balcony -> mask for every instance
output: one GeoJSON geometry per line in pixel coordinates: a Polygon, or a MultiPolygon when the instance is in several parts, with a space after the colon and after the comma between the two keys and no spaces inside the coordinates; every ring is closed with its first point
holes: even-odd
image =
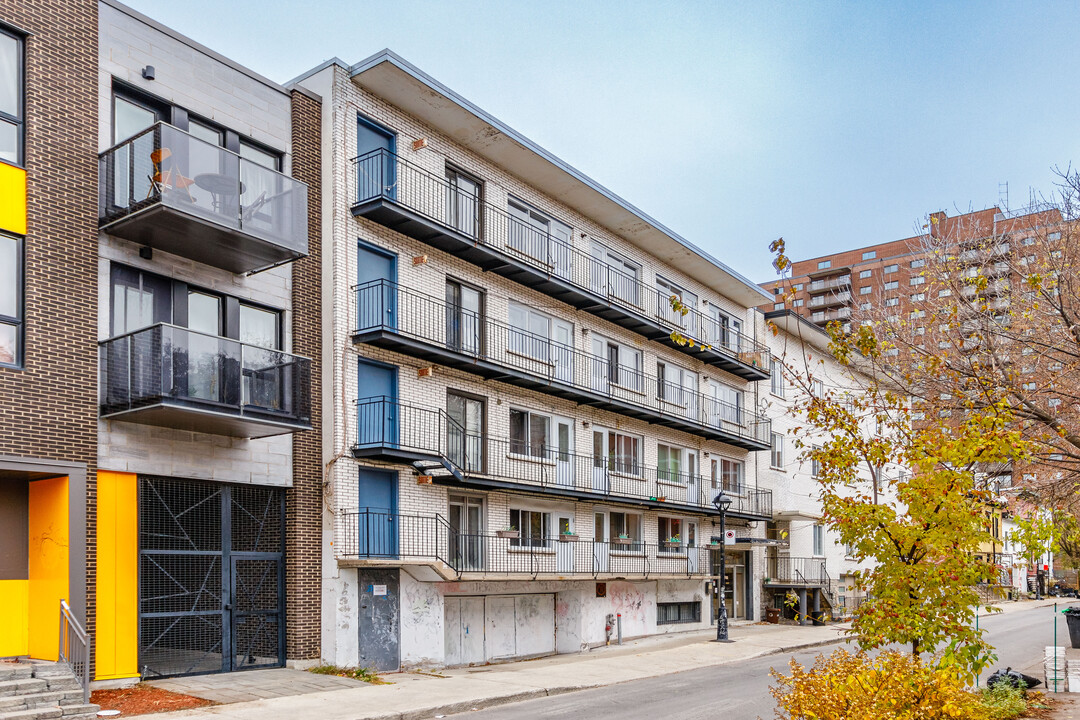
{"type": "Polygon", "coordinates": [[[851,283],[851,277],[849,274],[838,277],[829,279],[814,280],[806,285],[807,292],[812,295],[833,291],[845,291],[850,289],[851,283]]]}
{"type": "Polygon", "coordinates": [[[307,256],[307,185],[164,123],[159,123],[99,155],[99,227],[106,233],[235,273],[251,273],[307,256]]]}
{"type": "Polygon", "coordinates": [[[805,557],[774,556],[766,558],[766,587],[777,588],[792,588],[815,587],[824,590],[830,598],[834,589],[833,582],[826,566],[826,562],[823,558],[805,557]]]}
{"type": "Polygon", "coordinates": [[[357,326],[353,341],[386,348],[431,362],[658,424],[751,450],[767,450],[770,446],[770,422],[746,408],[672,384],[658,382],[655,377],[531,333],[472,313],[447,302],[400,286],[388,280],[374,280],[356,287],[357,326]]]}
{"type": "Polygon", "coordinates": [[[554,579],[570,577],[614,579],[623,578],[643,579],[664,577],[679,578],[705,577],[711,574],[711,551],[719,546],[678,543],[650,544],[638,538],[612,541],[597,541],[586,537],[549,535],[539,536],[500,537],[496,534],[463,533],[456,530],[440,515],[412,515],[362,508],[339,511],[338,536],[334,547],[339,561],[395,565],[408,564],[433,566],[441,579],[466,581],[513,577],[528,577],[532,579],[554,579]]]}
{"type": "Polygon", "coordinates": [[[159,324],[100,342],[100,416],[104,419],[154,425],[189,431],[248,438],[264,437],[310,429],[310,360],[275,350],[267,349],[166,324],[159,324]]]}
{"type": "Polygon", "coordinates": [[[721,319],[691,308],[685,315],[671,309],[670,295],[535,226],[512,216],[504,209],[465,193],[448,183],[444,177],[414,165],[383,149],[354,159],[357,198],[352,209],[354,213],[510,279],[748,380],[760,380],[769,378],[769,352],[764,345],[730,327],[721,319]],[[681,345],[670,337],[674,331],[707,347],[681,345]]]}
{"type": "MultiPolygon", "coordinates": [[[[711,502],[720,488],[709,478],[674,467],[659,468],[643,465],[638,458],[620,456],[614,448],[606,448],[603,455],[575,452],[572,439],[552,440],[550,445],[541,440],[517,440],[468,433],[441,409],[416,406],[380,396],[357,401],[357,435],[352,454],[358,457],[401,463],[435,461],[442,465],[432,472],[434,480],[444,484],[499,490],[532,492],[584,501],[618,502],[674,511],[717,514],[711,502]]],[[[741,519],[772,519],[772,491],[749,488],[741,483],[718,483],[733,500],[728,514],[741,519]]]]}
{"type": "Polygon", "coordinates": [[[851,298],[850,292],[842,292],[840,293],[834,293],[812,297],[807,304],[809,308],[824,308],[847,304],[851,298]]]}

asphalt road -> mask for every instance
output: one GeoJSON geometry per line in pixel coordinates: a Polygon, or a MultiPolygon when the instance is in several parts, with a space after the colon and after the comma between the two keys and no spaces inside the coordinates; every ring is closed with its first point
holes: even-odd
{"type": "MultiPolygon", "coordinates": [[[[773,703],[769,693],[771,668],[787,669],[788,656],[774,655],[720,667],[706,668],[649,679],[518,703],[467,713],[470,718],[483,719],[510,718],[514,720],[533,720],[570,717],[617,718],[621,720],[654,720],[658,717],[676,717],[682,720],[752,720],[773,718],[773,703]]],[[[1040,678],[1044,646],[1053,644],[1053,607],[1014,612],[1007,615],[980,618],[980,625],[988,630],[987,638],[996,648],[1000,667],[1009,666],[1040,678]]],[[[804,665],[811,664],[819,652],[832,652],[833,645],[794,654],[795,659],[804,665]]],[[[1059,615],[1058,644],[1068,644],[1068,639],[1064,619],[1059,615]]],[[[731,634],[737,638],[737,628],[731,634]]]]}

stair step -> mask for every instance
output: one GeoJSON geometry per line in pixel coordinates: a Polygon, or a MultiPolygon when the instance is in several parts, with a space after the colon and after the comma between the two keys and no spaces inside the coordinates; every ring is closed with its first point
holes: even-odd
{"type": "Polygon", "coordinates": [[[33,666],[26,663],[0,663],[0,682],[13,680],[30,678],[33,674],[33,666]]]}
{"type": "MultiPolygon", "coordinates": [[[[66,700],[70,700],[69,694],[63,691],[53,691],[36,693],[11,695],[0,698],[0,712],[16,709],[23,709],[51,705],[61,705],[66,700]]],[[[81,701],[82,695],[81,690],[74,699],[81,701]]]]}
{"type": "Polygon", "coordinates": [[[45,680],[33,678],[24,678],[22,679],[4,681],[0,681],[0,697],[7,697],[15,695],[21,695],[45,692],[49,689],[45,680]]]}
{"type": "Polygon", "coordinates": [[[96,713],[100,710],[100,706],[92,704],[80,704],[76,705],[62,706],[63,717],[68,718],[72,716],[87,715],[96,716],[96,713]]]}
{"type": "Polygon", "coordinates": [[[54,706],[55,707],[37,708],[7,712],[0,712],[0,720],[45,720],[62,717],[62,712],[61,708],[54,706]]]}
{"type": "Polygon", "coordinates": [[[36,678],[45,680],[50,691],[56,691],[81,689],[81,686],[76,678],[69,674],[65,676],[50,676],[42,678],[36,678]]]}

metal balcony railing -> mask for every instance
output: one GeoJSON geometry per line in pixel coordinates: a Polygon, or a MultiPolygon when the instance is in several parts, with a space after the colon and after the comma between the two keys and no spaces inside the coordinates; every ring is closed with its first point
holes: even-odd
{"type": "Polygon", "coordinates": [[[164,323],[160,323],[103,341],[99,346],[101,379],[99,385],[101,416],[121,419],[142,410],[172,408],[245,418],[257,423],[303,429],[310,428],[310,360],[277,350],[254,346],[232,339],[215,336],[164,323]]]}
{"type": "Polygon", "coordinates": [[[354,159],[356,206],[382,199],[398,204],[436,225],[483,247],[527,264],[600,300],[605,310],[594,310],[603,317],[613,308],[620,308],[661,326],[668,332],[677,332],[709,346],[703,350],[691,350],[694,354],[711,353],[723,355],[756,370],[761,377],[767,377],[769,370],[769,352],[766,346],[731,326],[730,321],[691,308],[684,314],[671,309],[671,293],[648,284],[624,268],[618,268],[603,260],[599,246],[595,255],[574,247],[566,238],[558,237],[547,223],[522,219],[472,193],[467,193],[440,175],[406,161],[388,150],[378,149],[354,159]]]}
{"type": "Polygon", "coordinates": [[[165,123],[157,123],[99,155],[99,224],[108,232],[226,269],[245,272],[307,255],[307,185],[165,123]]]}
{"type": "Polygon", "coordinates": [[[833,589],[831,577],[827,570],[826,562],[823,558],[804,557],[776,556],[767,558],[767,564],[766,575],[771,583],[781,584],[818,586],[831,594],[833,589]]]}
{"type": "Polygon", "coordinates": [[[335,546],[339,558],[374,559],[409,559],[442,563],[459,577],[480,577],[485,575],[566,576],[611,576],[645,578],[657,575],[703,577],[711,573],[711,551],[721,547],[680,542],[656,544],[643,542],[640,538],[610,541],[552,534],[530,535],[528,531],[516,533],[517,537],[506,537],[496,534],[459,532],[440,516],[408,515],[366,508],[343,510],[339,514],[339,539],[335,546]]]}
{"type": "Polygon", "coordinates": [[[575,452],[572,438],[511,439],[469,433],[441,409],[420,407],[380,396],[357,401],[357,440],[353,449],[361,456],[382,449],[413,452],[418,457],[437,457],[445,459],[465,478],[476,481],[492,480],[551,490],[559,494],[591,498],[679,505],[705,512],[713,512],[712,500],[721,486],[733,499],[728,513],[736,516],[771,519],[772,515],[772,495],[770,490],[750,488],[740,483],[710,478],[673,464],[663,467],[645,466],[638,457],[622,455],[616,447],[606,447],[601,454],[575,452]]]}
{"type": "Polygon", "coordinates": [[[851,298],[850,292],[842,292],[812,297],[807,304],[810,308],[825,307],[842,304],[849,302],[851,298]]]}
{"type": "Polygon", "coordinates": [[[393,345],[408,339],[410,348],[423,346],[424,352],[465,360],[460,369],[483,373],[479,360],[512,370],[535,386],[538,379],[549,392],[557,392],[591,402],[601,401],[612,409],[707,435],[722,435],[726,441],[765,447],[769,444],[770,421],[745,407],[675,384],[661,381],[637,367],[622,365],[496,320],[381,278],[355,287],[357,320],[354,337],[359,341],[393,345]]]}

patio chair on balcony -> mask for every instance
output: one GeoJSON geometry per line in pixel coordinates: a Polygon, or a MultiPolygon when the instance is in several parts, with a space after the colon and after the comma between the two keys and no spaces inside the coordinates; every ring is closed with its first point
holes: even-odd
{"type": "Polygon", "coordinates": [[[147,200],[155,193],[159,194],[171,190],[181,190],[186,194],[189,201],[193,203],[196,202],[189,189],[195,181],[186,177],[174,168],[174,163],[170,163],[169,169],[165,169],[165,162],[172,159],[172,151],[168,148],[163,147],[155,150],[150,155],[153,166],[153,174],[149,176],[150,186],[147,195],[147,200]]]}

